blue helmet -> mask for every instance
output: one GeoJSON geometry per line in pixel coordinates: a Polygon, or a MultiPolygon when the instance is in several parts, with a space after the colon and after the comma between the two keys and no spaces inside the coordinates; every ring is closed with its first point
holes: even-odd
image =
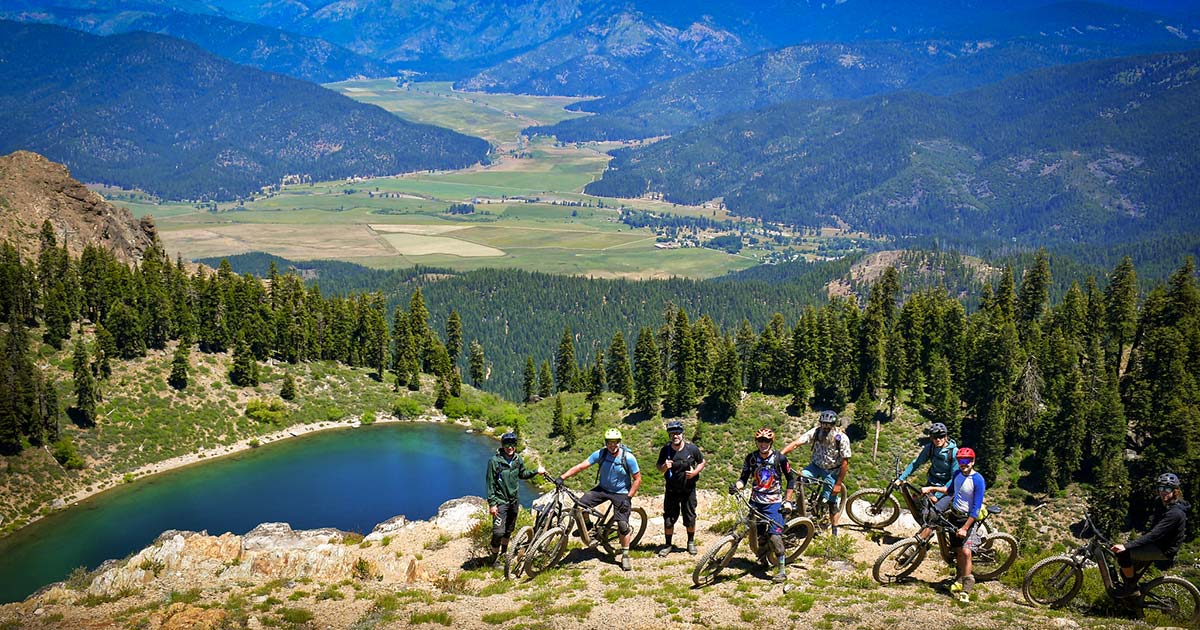
{"type": "Polygon", "coordinates": [[[677,432],[681,433],[685,430],[682,421],[674,420],[667,423],[666,429],[669,433],[673,433],[677,432]]]}
{"type": "Polygon", "coordinates": [[[518,441],[518,435],[514,432],[505,432],[501,437],[501,442],[502,446],[506,446],[510,445],[515,446],[518,441]]]}

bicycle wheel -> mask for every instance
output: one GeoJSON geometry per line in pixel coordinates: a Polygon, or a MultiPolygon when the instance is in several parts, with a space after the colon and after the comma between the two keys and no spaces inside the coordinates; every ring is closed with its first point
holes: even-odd
{"type": "Polygon", "coordinates": [[[911,537],[897,542],[887,548],[876,560],[873,566],[872,573],[873,578],[879,583],[885,585],[898,582],[909,575],[919,567],[925,558],[927,549],[926,544],[915,537],[911,537]]]}
{"type": "Polygon", "coordinates": [[[705,551],[698,561],[692,573],[692,579],[695,586],[700,587],[715,583],[720,573],[727,565],[735,552],[739,539],[732,535],[726,535],[705,551]]]}
{"type": "Polygon", "coordinates": [[[1153,580],[1142,587],[1142,604],[1145,621],[1155,626],[1174,626],[1183,625],[1189,627],[1200,625],[1200,590],[1190,582],[1177,576],[1163,576],[1153,580]]]}
{"type": "Polygon", "coordinates": [[[1017,557],[1019,545],[1017,539],[1011,535],[1000,533],[994,533],[983,537],[979,548],[972,552],[972,573],[977,580],[989,580],[997,578],[1009,569],[1017,557]]]}
{"type": "Polygon", "coordinates": [[[783,532],[783,538],[786,562],[792,563],[803,553],[812,540],[815,534],[815,528],[811,520],[806,517],[795,517],[786,522],[783,532]]]}
{"type": "MultiPolygon", "coordinates": [[[[609,554],[616,555],[621,549],[619,530],[614,517],[610,517],[607,521],[603,523],[597,528],[599,542],[609,554]]],[[[648,520],[645,510],[639,507],[631,509],[629,520],[630,530],[630,547],[635,546],[641,539],[646,529],[648,520]]]]}
{"type": "Polygon", "coordinates": [[[558,527],[554,527],[544,533],[532,543],[527,551],[522,571],[526,576],[531,578],[551,567],[559,560],[567,545],[567,532],[558,527]]]}
{"type": "Polygon", "coordinates": [[[533,540],[533,528],[529,526],[523,526],[511,537],[508,550],[505,556],[505,565],[504,574],[506,580],[512,577],[519,577],[526,554],[533,540]]]}
{"type": "Polygon", "coordinates": [[[861,527],[882,529],[894,523],[900,514],[900,507],[898,501],[888,490],[875,488],[865,488],[857,491],[849,496],[845,502],[846,513],[850,520],[861,527]],[[885,493],[889,494],[879,507],[875,507],[885,493]]]}
{"type": "Polygon", "coordinates": [[[1026,601],[1031,604],[1057,608],[1063,606],[1075,596],[1083,584],[1083,571],[1072,558],[1064,555],[1042,558],[1027,571],[1022,584],[1022,592],[1026,601]]]}

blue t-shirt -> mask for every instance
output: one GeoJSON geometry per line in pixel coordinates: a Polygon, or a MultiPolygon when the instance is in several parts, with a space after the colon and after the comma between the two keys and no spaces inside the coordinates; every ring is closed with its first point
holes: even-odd
{"type": "Polygon", "coordinates": [[[631,488],[632,476],[640,472],[639,466],[636,459],[630,450],[623,446],[615,457],[605,448],[600,449],[589,456],[587,462],[592,465],[600,463],[598,486],[601,490],[616,494],[628,494],[631,488]],[[626,471],[626,462],[629,467],[626,471]]]}

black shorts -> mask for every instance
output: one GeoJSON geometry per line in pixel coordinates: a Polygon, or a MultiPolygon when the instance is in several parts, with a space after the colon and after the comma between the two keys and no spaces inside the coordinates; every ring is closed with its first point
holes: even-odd
{"type": "Polygon", "coordinates": [[[512,503],[510,504],[501,504],[497,506],[497,512],[493,519],[492,525],[493,536],[509,537],[515,528],[519,512],[519,503],[512,503]]]}
{"type": "Polygon", "coordinates": [[[695,487],[685,490],[676,490],[668,489],[665,494],[663,510],[664,518],[664,527],[670,528],[674,525],[682,512],[683,525],[687,528],[694,528],[696,523],[696,509],[697,501],[695,487]]]}
{"type": "Polygon", "coordinates": [[[580,504],[586,507],[593,508],[606,501],[611,501],[615,514],[615,520],[624,526],[624,531],[629,531],[629,518],[631,510],[631,500],[628,494],[609,493],[598,488],[593,488],[582,495],[579,500],[580,504]]]}
{"type": "Polygon", "coordinates": [[[1119,565],[1123,567],[1139,567],[1154,563],[1170,562],[1171,561],[1156,544],[1147,544],[1131,549],[1127,548],[1120,553],[1116,554],[1119,565]]]}

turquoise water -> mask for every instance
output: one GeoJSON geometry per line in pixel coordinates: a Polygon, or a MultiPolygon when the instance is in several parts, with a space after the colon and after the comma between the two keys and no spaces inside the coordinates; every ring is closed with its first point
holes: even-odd
{"type": "MultiPolygon", "coordinates": [[[[243,534],[262,522],[287,522],[295,529],[330,527],[367,534],[377,524],[401,513],[410,519],[429,519],[443,501],[466,495],[483,496],[485,464],[498,442],[457,428],[428,424],[391,424],[317,433],[155,476],[97,495],[81,504],[38,521],[0,541],[0,604],[20,600],[47,584],[64,579],[77,566],[96,567],[106,559],[125,557],[151,543],[161,532],[171,529],[243,534]]],[[[526,504],[536,495],[528,486],[521,491],[526,504]]]]}

